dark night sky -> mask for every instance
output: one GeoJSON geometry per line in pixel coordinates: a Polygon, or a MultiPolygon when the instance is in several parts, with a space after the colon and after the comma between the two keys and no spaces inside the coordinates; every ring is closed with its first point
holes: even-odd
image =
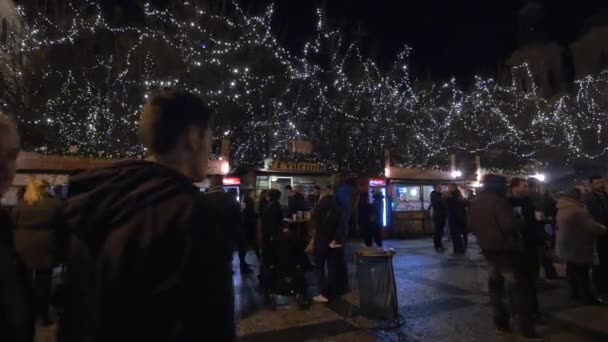
{"type": "MultiPolygon", "coordinates": [[[[423,76],[428,72],[434,78],[448,78],[452,76],[467,78],[476,73],[495,74],[499,61],[504,61],[518,45],[518,12],[526,0],[329,0],[274,0],[277,5],[276,26],[282,31],[281,38],[293,51],[300,51],[304,41],[309,38],[313,30],[315,20],[314,9],[325,2],[330,23],[346,28],[346,32],[353,32],[360,27],[365,34],[364,49],[382,63],[388,63],[404,42],[414,48],[412,65],[415,72],[423,76]]],[[[544,29],[548,38],[566,45],[581,34],[583,21],[592,14],[608,9],[608,0],[539,0],[545,15],[544,29]]],[[[241,0],[245,2],[254,1],[257,7],[270,2],[263,0],[241,0]]]]}

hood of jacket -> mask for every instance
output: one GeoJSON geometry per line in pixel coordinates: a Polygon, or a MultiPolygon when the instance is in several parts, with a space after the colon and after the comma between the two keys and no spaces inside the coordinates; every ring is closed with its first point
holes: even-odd
{"type": "Polygon", "coordinates": [[[118,162],[111,167],[87,171],[70,177],[68,188],[68,196],[64,212],[68,227],[72,233],[87,242],[97,245],[102,243],[107,235],[116,227],[125,222],[140,210],[163,201],[167,202],[166,211],[171,212],[171,198],[180,193],[189,192],[196,193],[198,190],[187,177],[172,169],[153,162],[143,161],[118,162]]]}

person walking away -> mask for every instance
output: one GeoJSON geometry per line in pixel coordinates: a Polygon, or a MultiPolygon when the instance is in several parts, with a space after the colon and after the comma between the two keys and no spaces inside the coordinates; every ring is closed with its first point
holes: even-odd
{"type": "Polygon", "coordinates": [[[312,210],[318,201],[320,196],[321,188],[316,185],[312,188],[312,192],[307,195],[307,200],[308,208],[312,210]]]}
{"type": "Polygon", "coordinates": [[[256,234],[259,215],[255,207],[255,200],[252,198],[250,192],[243,198],[244,206],[242,213],[243,221],[243,227],[245,239],[245,248],[253,248],[258,262],[260,261],[260,254],[259,249],[256,242],[256,234]]]}
{"type": "Polygon", "coordinates": [[[577,188],[573,188],[562,195],[558,201],[557,223],[559,228],[557,232],[556,243],[556,249],[557,255],[567,263],[567,274],[572,298],[581,300],[584,304],[594,304],[598,302],[592,293],[589,278],[589,272],[593,263],[596,239],[600,236],[606,234],[606,227],[594,220],[590,213],[586,208],[583,201],[583,191],[577,188]]]}
{"type": "Polygon", "coordinates": [[[455,254],[464,254],[466,246],[463,237],[465,234],[467,228],[466,205],[463,196],[456,184],[450,184],[447,192],[445,202],[446,200],[447,217],[451,238],[452,236],[453,252],[455,254]]]}
{"type": "Polygon", "coordinates": [[[50,314],[51,286],[53,270],[58,263],[58,259],[61,246],[66,246],[62,242],[65,238],[62,220],[62,203],[57,199],[52,197],[50,193],[50,184],[44,180],[34,179],[27,185],[24,197],[20,200],[15,209],[15,229],[14,236],[16,250],[24,262],[33,285],[35,309],[35,316],[45,327],[52,323],[50,314]]]}
{"type": "Polygon", "coordinates": [[[511,302],[510,308],[514,311],[519,332],[522,338],[529,340],[540,339],[541,337],[535,330],[535,326],[529,301],[530,295],[526,280],[526,267],[523,255],[523,239],[521,235],[521,228],[522,222],[513,213],[513,209],[506,196],[507,187],[505,177],[488,174],[483,177],[483,189],[471,204],[470,209],[470,221],[472,232],[476,235],[480,248],[489,265],[489,292],[493,313],[494,323],[499,335],[510,333],[510,314],[504,302],[508,298],[511,302]]]}
{"type": "Polygon", "coordinates": [[[525,179],[519,178],[513,178],[510,183],[510,200],[515,214],[518,215],[523,222],[522,228],[523,248],[523,257],[525,261],[527,273],[526,281],[529,289],[531,309],[534,317],[537,321],[541,320],[540,309],[537,293],[537,283],[541,265],[541,258],[542,248],[544,241],[544,225],[536,219],[535,207],[529,195],[528,183],[525,179]]]}
{"type": "Polygon", "coordinates": [[[447,217],[447,210],[445,201],[444,197],[442,193],[442,185],[437,184],[434,188],[430,195],[431,200],[431,204],[429,210],[432,210],[432,215],[434,226],[434,235],[433,237],[435,250],[440,253],[444,253],[446,249],[443,247],[442,241],[444,232],[444,228],[446,223],[447,217]]]}
{"type": "Polygon", "coordinates": [[[331,191],[325,190],[321,195],[319,201],[313,210],[312,215],[313,224],[315,228],[314,243],[314,256],[316,268],[316,274],[319,286],[320,293],[312,299],[318,303],[326,303],[332,298],[340,294],[340,284],[334,282],[337,278],[334,273],[339,266],[334,264],[339,261],[337,256],[333,255],[335,250],[341,248],[341,239],[344,233],[339,230],[346,226],[342,221],[344,217],[331,191]]]}
{"type": "Polygon", "coordinates": [[[361,193],[359,198],[358,219],[359,227],[366,247],[372,247],[374,241],[378,247],[382,247],[382,241],[380,235],[380,231],[381,225],[378,224],[379,215],[376,207],[370,202],[369,194],[366,192],[361,193]]]}
{"type": "Polygon", "coordinates": [[[225,192],[223,185],[223,176],[219,175],[210,176],[210,188],[205,194],[208,198],[212,208],[219,215],[222,226],[222,230],[228,235],[226,241],[231,241],[231,252],[236,248],[238,252],[239,264],[241,273],[246,274],[251,273],[251,269],[246,262],[246,255],[247,249],[246,238],[240,204],[238,203],[236,194],[225,192]]]}
{"type": "MultiPolygon", "coordinates": [[[[34,323],[30,289],[24,265],[15,248],[13,232],[13,223],[9,214],[4,208],[0,207],[0,331],[3,340],[19,342],[32,342],[34,337],[34,323]]],[[[15,174],[17,158],[20,146],[20,140],[15,126],[12,121],[0,113],[0,198],[9,190],[15,174]]]]}
{"type": "MultiPolygon", "coordinates": [[[[587,195],[585,201],[588,209],[595,220],[601,224],[608,227],[608,195],[606,192],[606,185],[603,177],[599,176],[594,176],[589,179],[591,190],[587,195]]],[[[597,240],[597,251],[599,259],[599,264],[594,269],[596,286],[599,292],[603,294],[608,293],[608,236],[600,236],[597,240]]]]}
{"type": "Polygon", "coordinates": [[[124,161],[105,168],[92,170],[70,177],[69,196],[66,202],[65,214],[71,234],[66,276],[66,303],[64,316],[59,326],[59,342],[156,341],[235,341],[234,304],[230,242],[218,215],[208,200],[193,183],[202,181],[206,175],[210,149],[212,111],[199,97],[181,90],[164,89],[153,94],[142,111],[142,140],[150,156],[148,161],[124,161]]]}

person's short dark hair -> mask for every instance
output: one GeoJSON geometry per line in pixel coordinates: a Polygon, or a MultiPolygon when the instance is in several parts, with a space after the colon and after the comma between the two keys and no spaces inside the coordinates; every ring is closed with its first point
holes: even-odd
{"type": "Polygon", "coordinates": [[[589,178],[589,184],[592,184],[594,181],[599,179],[603,179],[603,177],[598,175],[595,175],[589,178]]]}
{"type": "Polygon", "coordinates": [[[198,126],[203,129],[209,128],[213,116],[213,112],[200,97],[182,90],[170,89],[155,92],[145,106],[143,111],[142,124],[143,131],[142,138],[144,146],[149,149],[152,154],[163,154],[172,150],[176,145],[179,139],[186,131],[190,126],[198,126]]]}
{"type": "Polygon", "coordinates": [[[492,174],[484,175],[482,181],[484,190],[494,192],[501,196],[505,195],[507,188],[507,181],[505,177],[498,175],[492,174]]]}
{"type": "Polygon", "coordinates": [[[268,193],[268,199],[271,201],[279,201],[281,197],[281,193],[280,191],[275,189],[271,189],[268,193]]]}
{"type": "Polygon", "coordinates": [[[320,191],[321,189],[321,187],[317,185],[316,184],[313,188],[316,190],[320,191]]]}
{"type": "Polygon", "coordinates": [[[509,187],[512,188],[516,188],[527,182],[525,179],[516,177],[517,178],[512,178],[509,183],[509,187]]]}
{"type": "Polygon", "coordinates": [[[284,190],[289,191],[293,189],[291,185],[286,185],[284,188],[284,190]]]}

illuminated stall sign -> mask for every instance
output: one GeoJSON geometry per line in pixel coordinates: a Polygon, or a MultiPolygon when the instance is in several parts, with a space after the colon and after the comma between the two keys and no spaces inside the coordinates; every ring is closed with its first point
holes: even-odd
{"type": "Polygon", "coordinates": [[[371,179],[369,182],[369,186],[374,187],[382,187],[386,186],[386,180],[384,179],[371,179]]]}
{"type": "Polygon", "coordinates": [[[274,161],[271,166],[269,170],[280,171],[286,171],[309,172],[327,172],[327,167],[323,164],[319,163],[303,162],[292,162],[278,161],[274,161]]]}
{"type": "Polygon", "coordinates": [[[230,177],[232,178],[224,178],[223,181],[223,185],[226,186],[240,185],[241,184],[241,180],[238,178],[230,177]]]}

